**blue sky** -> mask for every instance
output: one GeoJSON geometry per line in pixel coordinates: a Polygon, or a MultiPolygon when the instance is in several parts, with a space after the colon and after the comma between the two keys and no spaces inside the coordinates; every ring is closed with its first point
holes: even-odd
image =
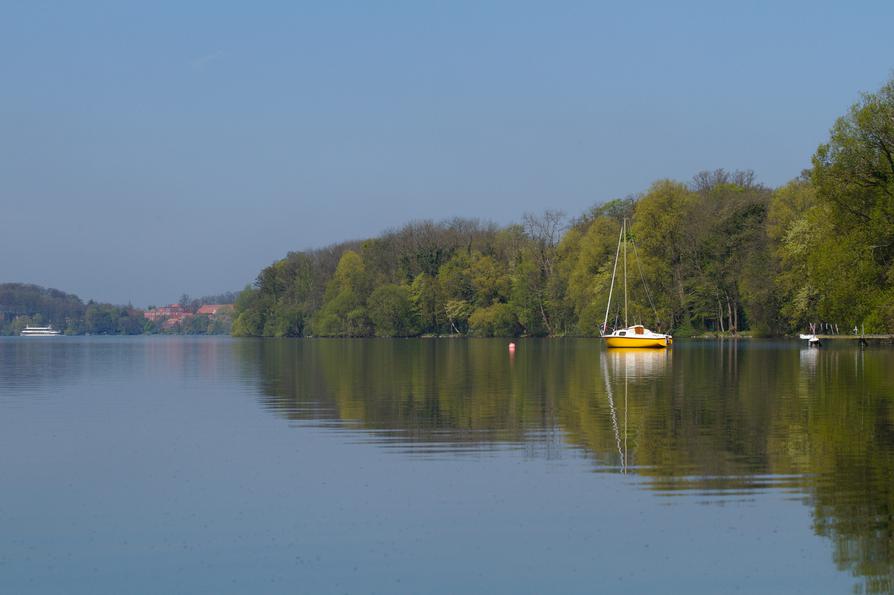
{"type": "Polygon", "coordinates": [[[752,2],[338,2],[107,2],[55,3],[6,1],[0,9],[0,279],[38,283],[99,300],[143,305],[242,288],[265,266],[290,251],[374,235],[413,219],[461,216],[512,222],[526,212],[554,208],[575,215],[597,202],[642,191],[659,178],[686,180],[703,168],[753,169],[762,182],[776,186],[798,175],[835,120],[865,91],[876,90],[894,70],[894,3],[752,2]]]}

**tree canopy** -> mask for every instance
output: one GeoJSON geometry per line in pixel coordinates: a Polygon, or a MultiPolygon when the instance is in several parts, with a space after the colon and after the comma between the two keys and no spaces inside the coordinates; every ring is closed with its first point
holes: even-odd
{"type": "MultiPolygon", "coordinates": [[[[502,227],[476,220],[416,221],[375,238],[292,254],[264,269],[236,302],[235,334],[273,336],[405,336],[415,334],[529,335],[598,335],[607,307],[608,293],[622,220],[628,219],[629,323],[643,323],[682,335],[704,332],[779,334],[804,329],[809,322],[827,322],[849,329],[859,325],[869,332],[894,332],[894,79],[877,92],[866,94],[832,126],[828,141],[818,147],[809,170],[777,189],[760,184],[751,170],[699,171],[689,182],[658,180],[642,195],[607,201],[570,220],[557,211],[523,215],[521,223],[502,227]]],[[[624,323],[622,311],[614,306],[607,312],[613,326],[624,323]]]]}

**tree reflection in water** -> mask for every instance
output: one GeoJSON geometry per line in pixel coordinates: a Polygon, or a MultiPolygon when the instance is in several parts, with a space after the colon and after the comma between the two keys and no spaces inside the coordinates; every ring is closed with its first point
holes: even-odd
{"type": "Polygon", "coordinates": [[[591,456],[596,471],[626,471],[644,479],[636,485],[666,496],[693,496],[716,504],[768,490],[788,490],[813,508],[815,532],[833,541],[837,567],[861,577],[860,592],[880,593],[894,592],[894,415],[890,404],[894,395],[894,351],[883,349],[861,351],[844,347],[809,351],[794,343],[763,341],[681,342],[670,351],[607,351],[595,340],[522,340],[512,359],[501,340],[277,340],[240,342],[234,345],[248,377],[259,379],[265,407],[294,421],[361,429],[369,439],[415,455],[481,453],[497,448],[524,448],[533,453],[559,457],[569,448],[591,456]]]}

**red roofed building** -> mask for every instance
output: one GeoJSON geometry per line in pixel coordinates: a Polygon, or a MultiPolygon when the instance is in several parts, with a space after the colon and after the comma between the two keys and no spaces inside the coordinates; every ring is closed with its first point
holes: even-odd
{"type": "Polygon", "coordinates": [[[144,317],[152,321],[156,322],[160,320],[169,320],[173,319],[179,321],[186,317],[191,316],[189,312],[179,304],[171,304],[170,306],[158,307],[144,312],[144,317]]]}
{"type": "Polygon", "coordinates": [[[202,315],[215,316],[219,314],[227,313],[233,309],[233,304],[207,304],[200,307],[197,312],[198,315],[202,315]]]}

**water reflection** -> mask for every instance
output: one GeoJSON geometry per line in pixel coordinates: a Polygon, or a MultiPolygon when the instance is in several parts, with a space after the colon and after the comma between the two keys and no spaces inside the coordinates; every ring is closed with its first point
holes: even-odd
{"type": "Polygon", "coordinates": [[[502,342],[474,341],[323,340],[319,341],[262,341],[241,343],[243,363],[259,369],[265,407],[295,421],[362,428],[371,432],[375,441],[416,450],[429,442],[444,448],[488,449],[495,447],[519,447],[531,441],[556,440],[551,435],[556,428],[554,387],[561,382],[558,366],[561,353],[546,343],[536,348],[544,362],[525,357],[511,361],[502,342]],[[534,400],[521,397],[539,386],[539,394],[534,400]]]}
{"type": "Polygon", "coordinates": [[[231,373],[229,359],[235,355],[233,351],[234,342],[228,338],[212,337],[114,337],[64,337],[40,338],[0,337],[0,400],[6,406],[18,402],[47,398],[57,394],[61,389],[84,383],[92,384],[114,381],[135,383],[146,377],[159,381],[163,379],[192,380],[203,382],[213,382],[227,378],[231,373]]]}
{"type": "Polygon", "coordinates": [[[839,348],[804,351],[799,344],[779,342],[682,343],[670,351],[603,351],[597,342],[582,340],[523,341],[512,358],[502,341],[326,341],[247,341],[235,345],[246,376],[259,378],[265,408],[296,422],[362,429],[368,441],[416,455],[481,454],[493,449],[520,448],[539,456],[560,457],[570,446],[592,458],[594,470],[634,474],[638,485],[672,501],[683,496],[716,505],[774,490],[802,500],[813,509],[815,531],[835,543],[835,564],[865,579],[859,588],[867,592],[891,592],[894,587],[894,414],[892,410],[894,351],[839,348]]]}
{"type": "MultiPolygon", "coordinates": [[[[16,338],[0,338],[0,398],[7,399],[38,393],[44,386],[66,382],[77,381],[83,373],[84,368],[82,364],[84,352],[64,348],[67,346],[58,342],[41,345],[35,350],[35,343],[16,338]]],[[[65,341],[66,337],[58,340],[65,341]]]]}
{"type": "MultiPolygon", "coordinates": [[[[284,340],[64,338],[50,343],[0,339],[0,412],[21,411],[39,396],[42,404],[31,423],[52,412],[54,399],[75,429],[86,422],[77,417],[79,405],[95,429],[114,433],[115,423],[133,429],[131,415],[167,405],[160,420],[179,429],[166,435],[163,427],[146,426],[145,435],[162,435],[161,445],[147,441],[155,450],[191,438],[190,450],[202,451],[195,429],[204,416],[219,423],[233,413],[206,388],[242,383],[237,403],[246,405],[242,388],[259,397],[261,406],[292,425],[330,428],[348,442],[363,442],[427,465],[428,459],[491,458],[494,451],[511,450],[551,460],[580,456],[602,478],[620,481],[678,512],[681,504],[704,503],[708,512],[769,496],[802,502],[812,513],[813,530],[833,544],[834,565],[859,577],[858,591],[894,593],[894,358],[894,350],[837,347],[809,350],[794,342],[681,342],[670,351],[604,351],[598,342],[586,340],[521,340],[512,358],[500,340],[284,340]],[[174,390],[185,401],[195,401],[195,410],[157,397],[157,393],[174,390]],[[115,390],[96,391],[104,382],[115,390]],[[85,391],[66,390],[81,383],[85,391]]],[[[208,468],[205,458],[191,472],[208,468]]],[[[53,472],[65,474],[68,462],[53,472]]],[[[16,457],[9,457],[5,469],[15,464],[16,457]]],[[[126,444],[120,436],[108,443],[126,444]]],[[[83,436],[70,444],[85,445],[83,436]]],[[[22,444],[9,442],[9,452],[22,444]]],[[[265,422],[280,424],[263,414],[265,422]]]]}

